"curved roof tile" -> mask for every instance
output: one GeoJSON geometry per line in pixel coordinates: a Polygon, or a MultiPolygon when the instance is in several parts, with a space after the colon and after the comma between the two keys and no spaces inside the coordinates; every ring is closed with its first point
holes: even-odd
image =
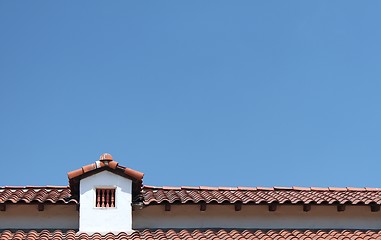
{"type": "Polygon", "coordinates": [[[54,187],[46,186],[35,186],[33,187],[0,187],[0,203],[32,203],[34,202],[43,203],[47,202],[55,204],[74,204],[78,203],[77,200],[71,198],[71,192],[69,187],[65,186],[59,187],[61,186],[54,187]]]}
{"type": "Polygon", "coordinates": [[[144,173],[122,166],[117,163],[119,162],[114,161],[111,155],[107,153],[105,153],[100,156],[99,160],[94,163],[84,166],[74,171],[68,172],[69,185],[73,195],[78,199],[79,191],[79,183],[80,179],[81,179],[104,170],[107,170],[120,175],[126,177],[134,181],[133,189],[134,195],[140,192],[142,186],[142,182],[144,175],[144,173]]]}
{"type": "Polygon", "coordinates": [[[219,204],[222,203],[234,203],[239,202],[245,204],[259,204],[276,202],[280,204],[308,204],[312,203],[319,204],[381,204],[381,189],[353,188],[306,188],[294,187],[290,188],[286,187],[262,188],[263,187],[253,188],[232,188],[222,187],[218,188],[212,187],[171,187],[173,188],[163,187],[145,186],[142,191],[143,197],[143,202],[145,205],[166,203],[197,203],[202,202],[219,204]]]}
{"type": "MultiPolygon", "coordinates": [[[[266,188],[266,191],[261,188],[246,188],[247,190],[240,188],[218,188],[196,187],[162,187],[144,186],[141,191],[144,205],[172,203],[181,204],[196,204],[202,202],[210,204],[240,203],[245,204],[265,204],[275,202],[281,204],[348,204],[352,205],[361,204],[376,204],[381,205],[381,189],[362,189],[359,191],[353,188],[329,189],[297,188],[304,190],[295,190],[296,188],[266,188]]],[[[0,188],[0,203],[41,203],[66,204],[79,203],[72,194],[71,189],[67,186],[28,186],[22,187],[6,186],[0,188]]]]}
{"type": "Polygon", "coordinates": [[[266,239],[315,239],[319,240],[328,239],[381,239],[381,231],[375,230],[290,230],[245,230],[239,229],[235,230],[217,229],[197,229],[193,230],[187,229],[159,229],[155,230],[145,229],[141,229],[130,234],[122,232],[118,234],[108,233],[103,235],[99,233],[89,234],[83,233],[77,234],[77,232],[73,230],[64,231],[60,230],[51,231],[45,230],[16,231],[14,232],[7,230],[0,231],[0,239],[4,240],[19,239],[27,239],[31,240],[44,239],[50,240],[51,239],[59,240],[70,239],[77,240],[81,239],[86,240],[122,240],[120,239],[129,240],[158,239],[168,240],[179,239],[195,240],[208,239],[266,239]]]}

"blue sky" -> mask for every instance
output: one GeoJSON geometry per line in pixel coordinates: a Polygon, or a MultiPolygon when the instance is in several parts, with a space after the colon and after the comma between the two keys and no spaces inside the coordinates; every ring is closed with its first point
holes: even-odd
{"type": "Polygon", "coordinates": [[[0,148],[2,156],[2,171],[0,185],[67,185],[67,172],[96,161],[102,152],[110,152],[121,164],[145,173],[144,183],[150,185],[269,186],[380,186],[381,142],[381,27],[380,2],[375,1],[108,1],[0,1],[0,148]]]}

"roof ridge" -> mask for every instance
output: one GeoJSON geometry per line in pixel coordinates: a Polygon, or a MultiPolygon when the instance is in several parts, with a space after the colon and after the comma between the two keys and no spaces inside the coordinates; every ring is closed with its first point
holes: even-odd
{"type": "Polygon", "coordinates": [[[217,187],[209,186],[162,186],[144,185],[142,189],[161,190],[195,190],[218,191],[258,191],[280,191],[284,190],[285,191],[367,191],[365,192],[381,191],[381,188],[359,187],[301,187],[297,186],[289,187],[280,186],[266,187],[256,186],[258,187],[244,187],[240,186],[236,187],[222,186],[217,187]]]}
{"type": "MultiPolygon", "coordinates": [[[[381,188],[377,188],[363,187],[362,188],[356,187],[300,187],[296,186],[290,187],[277,186],[271,187],[263,187],[259,186],[255,187],[237,186],[239,187],[223,186],[216,187],[210,186],[162,186],[144,185],[142,189],[161,190],[195,190],[218,191],[354,191],[373,192],[377,192],[381,191],[381,188]]],[[[22,186],[17,186],[8,185],[4,186],[0,186],[0,189],[65,189],[70,188],[69,186],[59,185],[46,185],[34,186],[30,185],[22,186]]]]}
{"type": "Polygon", "coordinates": [[[98,160],[93,163],[83,166],[80,168],[67,173],[69,181],[79,177],[86,173],[89,173],[95,171],[93,170],[102,169],[117,170],[121,171],[126,175],[135,179],[141,182],[144,176],[144,173],[140,172],[124,166],[120,166],[118,162],[113,160],[112,156],[108,153],[105,153],[101,155],[99,160],[98,160]]]}

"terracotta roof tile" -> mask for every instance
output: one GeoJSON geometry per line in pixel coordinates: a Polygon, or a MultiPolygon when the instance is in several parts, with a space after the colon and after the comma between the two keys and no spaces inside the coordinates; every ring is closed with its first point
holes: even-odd
{"type": "Polygon", "coordinates": [[[344,188],[330,187],[328,187],[329,191],[345,191],[348,189],[344,188]]]}
{"type": "Polygon", "coordinates": [[[113,160],[111,155],[109,154],[103,154],[100,156],[100,160],[88,165],[82,167],[82,168],[69,172],[68,175],[69,180],[79,177],[84,174],[101,168],[108,168],[113,170],[117,169],[130,177],[131,177],[139,181],[142,181],[144,175],[145,174],[140,172],[126,167],[120,166],[119,166],[118,162],[114,161],[113,160]]]}
{"type": "Polygon", "coordinates": [[[218,187],[214,187],[204,186],[200,186],[199,189],[202,190],[218,190],[218,187]]]}
{"type": "Polygon", "coordinates": [[[215,188],[211,187],[182,187],[179,189],[175,188],[147,186],[143,188],[143,201],[144,205],[166,203],[197,203],[202,202],[219,204],[220,203],[232,203],[240,202],[244,204],[254,204],[271,203],[275,202],[281,204],[381,204],[381,190],[373,189],[368,190],[365,188],[319,188],[283,187],[265,188],[261,187],[253,188],[246,188],[240,187],[236,188],[222,187],[215,188]]]}
{"type": "Polygon", "coordinates": [[[266,187],[262,187],[260,186],[255,188],[257,188],[257,190],[266,190],[270,191],[274,190],[274,188],[266,187]]]}
{"type": "MultiPolygon", "coordinates": [[[[196,186],[181,186],[181,189],[192,190],[197,190],[200,188],[196,186]]],[[[156,188],[158,187],[154,187],[152,188],[156,188]]]]}
{"type": "MultiPolygon", "coordinates": [[[[156,204],[173,203],[194,204],[202,202],[213,204],[229,203],[258,204],[263,204],[275,202],[281,204],[381,204],[381,188],[362,188],[358,191],[354,188],[302,188],[298,187],[286,188],[276,188],[218,187],[164,187],[144,186],[142,190],[143,202],[145,205],[156,204]]],[[[24,187],[18,186],[5,186],[0,188],[0,203],[40,203],[75,204],[79,202],[72,196],[70,188],[66,186],[28,186],[24,187]]]]}
{"type": "Polygon", "coordinates": [[[273,189],[276,190],[292,190],[292,188],[290,187],[286,187],[274,186],[273,189]]]}
{"type": "Polygon", "coordinates": [[[365,188],[361,188],[347,187],[347,190],[350,191],[366,191],[366,189],[365,188]]]}
{"type": "Polygon", "coordinates": [[[227,191],[236,191],[239,189],[236,187],[219,187],[216,189],[220,190],[227,191]]]}
{"type": "Polygon", "coordinates": [[[111,155],[107,153],[100,155],[99,160],[94,163],[84,166],[79,169],[69,172],[68,173],[69,185],[72,193],[77,199],[79,194],[79,181],[83,178],[96,173],[100,171],[107,170],[111,171],[115,173],[133,180],[133,193],[135,196],[139,194],[141,190],[143,177],[144,177],[144,173],[122,166],[120,166],[117,162],[113,160],[111,155]]]}
{"type": "Polygon", "coordinates": [[[295,186],[291,188],[294,190],[299,191],[310,191],[311,189],[312,188],[304,187],[299,187],[295,186]]]}
{"type": "Polygon", "coordinates": [[[151,239],[174,240],[179,240],[183,239],[192,240],[221,239],[221,240],[236,239],[283,239],[287,240],[296,239],[316,239],[320,240],[327,239],[381,239],[381,232],[377,230],[319,230],[315,231],[311,230],[241,230],[209,229],[196,230],[178,229],[162,229],[152,230],[144,229],[128,234],[123,232],[118,234],[108,233],[103,235],[99,233],[96,233],[91,235],[84,233],[78,233],[73,230],[64,231],[58,230],[52,231],[44,230],[18,231],[12,232],[8,230],[0,231],[0,240],[23,239],[34,240],[41,239],[52,240],[50,239],[61,240],[67,239],[74,240],[80,239],[87,240],[136,240],[151,239]]]}
{"type": "MultiPolygon", "coordinates": [[[[130,176],[138,180],[139,181],[141,181],[143,179],[144,173],[138,171],[125,167],[124,168],[124,172],[125,174],[130,176]]],[[[123,168],[122,165],[121,168],[123,168]]]]}
{"type": "Polygon", "coordinates": [[[161,187],[165,190],[181,190],[181,187],[166,186],[161,187]]]}
{"type": "Polygon", "coordinates": [[[257,188],[255,187],[244,187],[240,186],[239,185],[238,190],[257,190],[257,188]]]}
{"type": "Polygon", "coordinates": [[[71,199],[71,193],[69,187],[65,186],[66,187],[36,186],[30,187],[32,186],[22,187],[11,187],[7,186],[5,187],[0,187],[0,203],[34,203],[32,202],[45,203],[70,204],[75,204],[78,202],[74,199],[71,199]]]}
{"type": "Polygon", "coordinates": [[[316,187],[311,187],[311,190],[316,191],[325,191],[330,190],[328,188],[316,187]]]}

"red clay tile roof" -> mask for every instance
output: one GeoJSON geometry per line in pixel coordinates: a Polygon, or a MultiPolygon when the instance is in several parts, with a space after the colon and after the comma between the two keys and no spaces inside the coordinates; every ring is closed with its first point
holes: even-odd
{"type": "Polygon", "coordinates": [[[160,239],[164,240],[185,239],[190,240],[223,239],[283,239],[313,239],[317,240],[330,239],[381,239],[381,231],[373,230],[319,230],[315,231],[307,230],[222,230],[224,229],[216,230],[212,229],[200,230],[143,230],[137,231],[131,234],[124,233],[114,234],[110,233],[103,235],[96,233],[91,235],[83,233],[77,234],[74,230],[64,231],[57,230],[52,232],[47,230],[39,231],[32,230],[30,231],[19,231],[13,232],[6,230],[0,232],[0,240],[7,240],[15,239],[19,240],[26,239],[30,240],[43,239],[47,240],[51,239],[60,240],[66,239],[67,240],[85,239],[94,240],[120,240],[122,239],[127,240],[160,239]]]}
{"type": "Polygon", "coordinates": [[[133,180],[133,194],[137,196],[140,192],[142,186],[142,182],[144,175],[144,173],[119,165],[118,162],[114,161],[111,155],[107,153],[103,153],[100,157],[99,161],[82,167],[82,168],[72,171],[68,173],[69,185],[73,196],[78,197],[79,189],[79,183],[80,179],[81,179],[104,170],[110,171],[114,173],[133,180]]]}
{"type": "Polygon", "coordinates": [[[32,186],[20,187],[6,186],[4,187],[0,187],[0,203],[43,203],[66,204],[75,204],[78,202],[74,199],[70,199],[71,195],[70,190],[67,186],[32,186]]]}
{"type": "Polygon", "coordinates": [[[119,165],[118,162],[114,161],[113,160],[111,155],[107,153],[101,155],[99,161],[96,162],[82,167],[82,168],[69,172],[68,175],[69,180],[76,178],[83,175],[83,174],[91,172],[97,169],[102,169],[121,170],[120,172],[125,174],[126,176],[134,179],[140,181],[142,181],[144,175],[145,174],[138,171],[128,168],[119,165]]]}
{"type": "Polygon", "coordinates": [[[221,187],[161,187],[145,186],[143,189],[143,203],[146,205],[168,203],[197,203],[201,202],[218,204],[223,203],[233,203],[240,202],[244,204],[259,204],[268,203],[291,204],[381,204],[381,189],[375,188],[321,188],[281,187],[265,188],[261,187],[253,188],[239,187],[235,188],[221,187]]]}
{"type": "MultiPolygon", "coordinates": [[[[381,204],[381,189],[375,188],[302,188],[298,187],[288,188],[265,188],[259,187],[255,188],[239,187],[237,188],[231,187],[160,187],[144,186],[142,190],[144,205],[172,203],[194,204],[202,202],[215,204],[226,203],[232,204],[239,202],[246,204],[265,204],[275,202],[281,204],[377,204],[381,204]]],[[[71,194],[70,188],[66,186],[30,186],[20,187],[6,186],[0,188],[0,203],[42,203],[73,204],[78,202],[71,194]]]]}

